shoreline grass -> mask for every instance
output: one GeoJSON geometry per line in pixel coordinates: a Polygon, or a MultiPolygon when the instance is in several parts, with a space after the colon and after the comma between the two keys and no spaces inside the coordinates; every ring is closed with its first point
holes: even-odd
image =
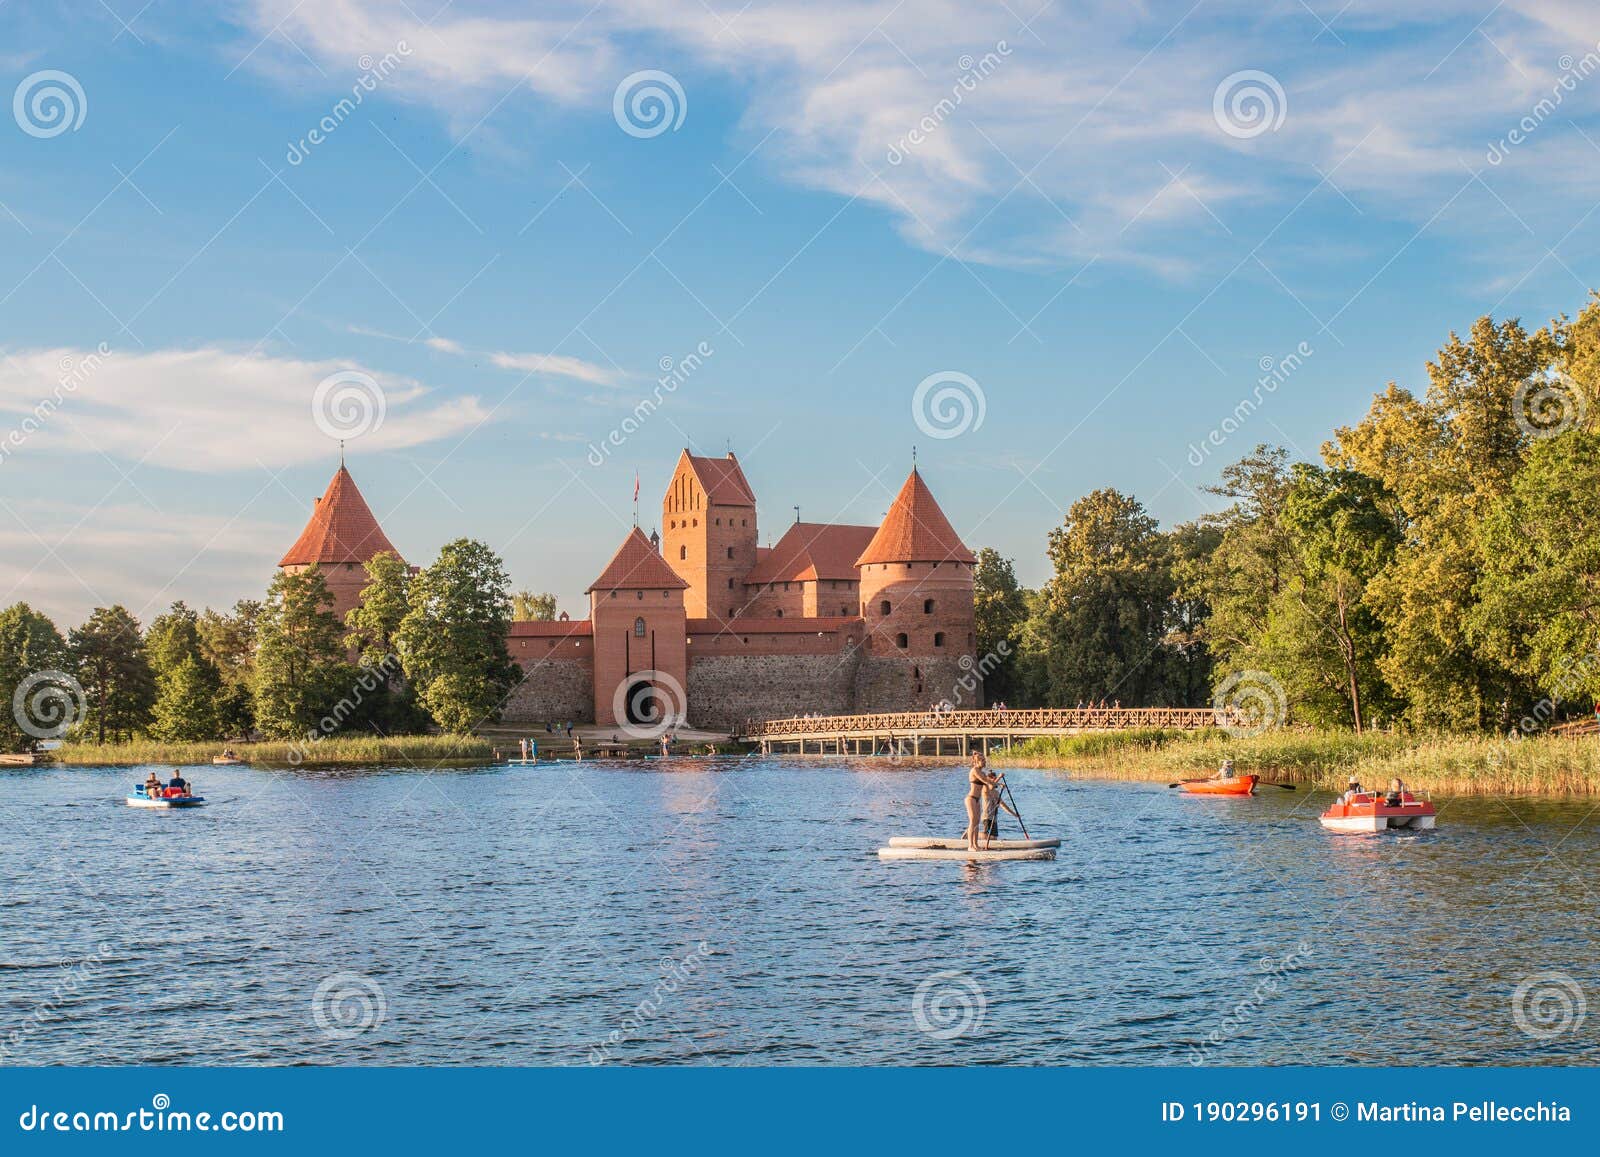
{"type": "Polygon", "coordinates": [[[83,766],[128,766],[150,764],[198,766],[208,765],[227,748],[250,765],[316,768],[379,765],[437,766],[444,764],[480,765],[492,761],[494,743],[475,736],[449,735],[377,736],[333,736],[311,742],[293,741],[174,743],[146,740],[101,745],[80,742],[68,743],[40,755],[39,762],[83,766]]]}
{"type": "Polygon", "coordinates": [[[1600,741],[1541,736],[1512,741],[1498,737],[1377,732],[1359,736],[1342,732],[1286,730],[1237,739],[1212,728],[1205,731],[1132,731],[1038,738],[991,756],[991,762],[1001,767],[1034,767],[1065,771],[1077,777],[1173,781],[1212,774],[1224,758],[1233,758],[1237,772],[1333,791],[1343,790],[1347,777],[1354,774],[1369,788],[1399,776],[1411,787],[1449,795],[1600,796],[1600,741]]]}

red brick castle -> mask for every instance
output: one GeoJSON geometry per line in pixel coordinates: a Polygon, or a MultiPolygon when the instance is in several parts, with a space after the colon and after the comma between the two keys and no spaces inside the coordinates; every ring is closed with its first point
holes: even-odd
{"type": "MultiPolygon", "coordinates": [[[[504,707],[505,722],[569,721],[614,726],[639,721],[661,706],[698,727],[730,730],[749,718],[919,709],[954,696],[975,677],[973,557],[914,468],[878,527],[795,522],[771,548],[759,546],[755,495],[736,457],[702,457],[683,452],[663,498],[660,535],[648,537],[635,526],[589,588],[588,618],[513,622],[509,650],[525,676],[504,707]]],[[[355,605],[366,577],[361,564],[383,551],[397,554],[342,463],[305,529],[279,566],[291,571],[317,564],[326,575],[338,615],[355,605]]],[[[975,706],[979,696],[967,690],[963,703],[975,706]]]]}

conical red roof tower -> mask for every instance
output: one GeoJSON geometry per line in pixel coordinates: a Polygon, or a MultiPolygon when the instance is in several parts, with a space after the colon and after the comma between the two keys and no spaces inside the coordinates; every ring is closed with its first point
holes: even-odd
{"type": "Polygon", "coordinates": [[[857,561],[856,565],[911,562],[975,562],[975,557],[962,542],[917,470],[913,468],[873,538],[857,561]]]}
{"type": "Polygon", "coordinates": [[[315,564],[364,563],[381,553],[399,554],[382,530],[350,474],[342,462],[323,495],[316,500],[311,516],[300,536],[280,561],[279,567],[301,567],[315,564]]]}

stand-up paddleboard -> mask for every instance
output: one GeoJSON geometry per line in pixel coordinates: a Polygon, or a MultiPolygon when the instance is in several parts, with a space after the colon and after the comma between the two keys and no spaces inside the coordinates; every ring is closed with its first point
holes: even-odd
{"type": "Polygon", "coordinates": [[[877,855],[882,860],[911,860],[986,861],[1055,860],[1057,851],[1053,848],[991,849],[987,851],[972,851],[965,848],[918,848],[889,846],[879,849],[877,855]]]}
{"type": "MultiPolygon", "coordinates": [[[[892,837],[887,845],[891,848],[902,848],[932,850],[967,850],[967,842],[964,837],[950,838],[892,837]]],[[[988,841],[988,848],[992,850],[1034,850],[1060,847],[1061,840],[1057,838],[1012,840],[994,839],[988,841]]]]}

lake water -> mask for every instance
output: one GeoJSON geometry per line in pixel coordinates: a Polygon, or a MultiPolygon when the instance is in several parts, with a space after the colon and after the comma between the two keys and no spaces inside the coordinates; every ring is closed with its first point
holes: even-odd
{"type": "Polygon", "coordinates": [[[1083,781],[1025,769],[1008,773],[1029,828],[1064,839],[1058,861],[1034,863],[879,863],[873,852],[889,835],[954,835],[963,824],[964,768],[769,759],[322,774],[202,767],[191,776],[211,806],[181,813],[128,809],[121,801],[143,770],[63,768],[4,772],[0,852],[0,1044],[6,1064],[1078,1064],[1582,1064],[1596,1059],[1600,965],[1596,946],[1600,834],[1589,802],[1443,800],[1436,832],[1340,837],[1315,822],[1328,797],[1266,789],[1255,799],[1203,799],[1143,783],[1083,781]]]}

